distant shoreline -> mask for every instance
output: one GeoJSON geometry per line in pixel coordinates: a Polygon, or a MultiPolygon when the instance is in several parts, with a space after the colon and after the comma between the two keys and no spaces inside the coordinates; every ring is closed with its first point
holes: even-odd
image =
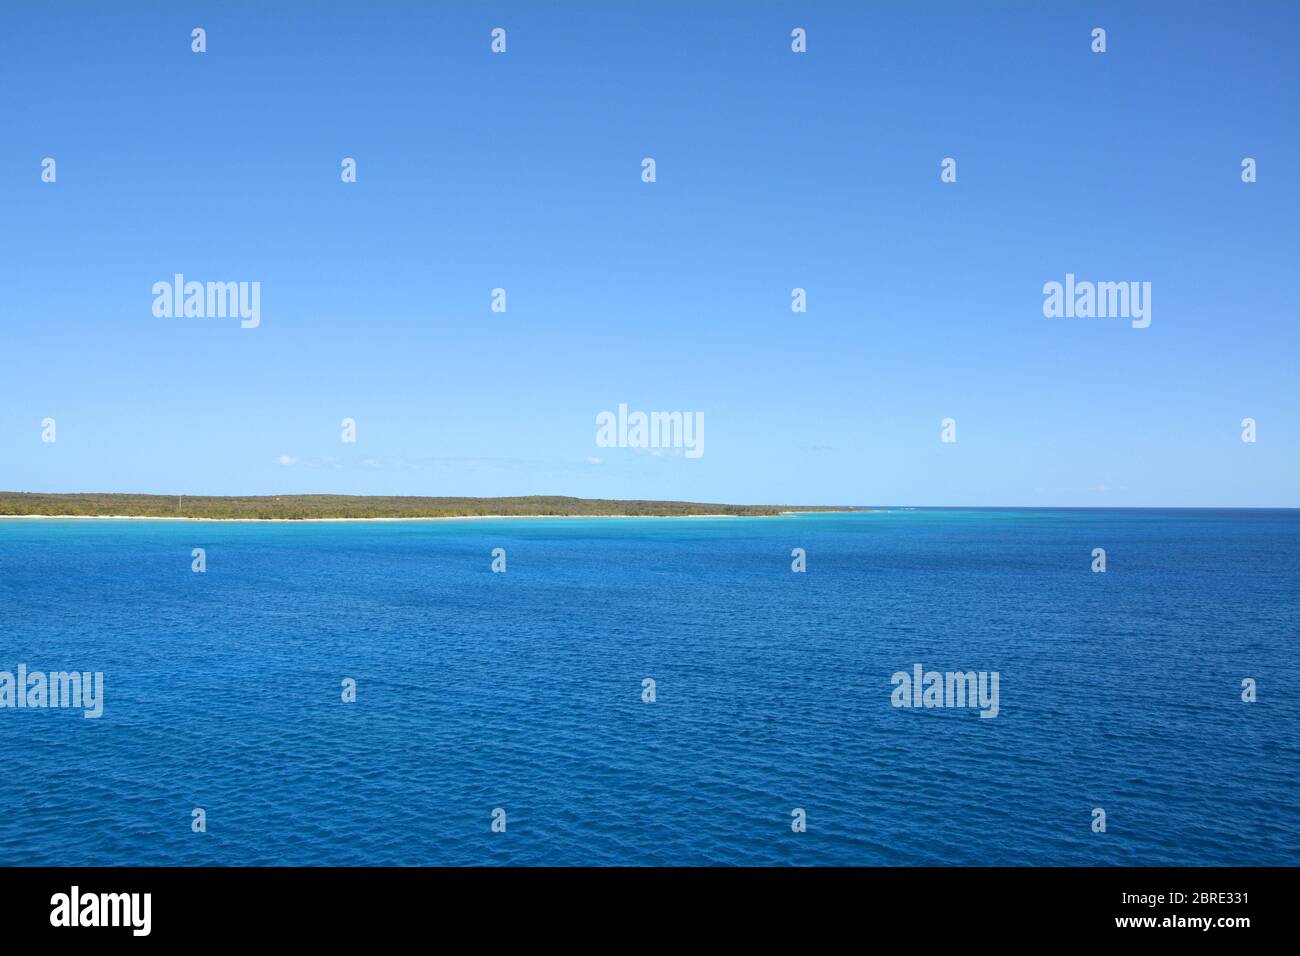
{"type": "Polygon", "coordinates": [[[882,509],[849,509],[827,511],[813,512],[794,510],[768,514],[677,514],[655,515],[613,514],[461,515],[433,516],[371,517],[265,518],[223,518],[188,516],[116,515],[0,514],[0,520],[117,520],[294,523],[348,522],[502,520],[575,519],[644,519],[648,518],[678,519],[756,517],[769,518],[818,513],[873,513],[882,509]]]}
{"type": "Polygon", "coordinates": [[[246,496],[165,495],[121,493],[41,493],[0,491],[0,518],[80,518],[113,519],[273,521],[448,520],[571,517],[748,517],[785,515],[803,512],[849,512],[861,509],[846,505],[829,506],[788,504],[743,505],[712,502],[641,499],[605,499],[539,495],[488,497],[438,496],[276,495],[246,496]]]}

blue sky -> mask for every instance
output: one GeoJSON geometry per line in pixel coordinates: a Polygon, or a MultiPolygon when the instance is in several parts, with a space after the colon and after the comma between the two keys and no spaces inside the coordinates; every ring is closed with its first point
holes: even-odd
{"type": "Polygon", "coordinates": [[[1241,506],[1300,506],[1299,184],[1297,180],[1300,5],[1289,3],[282,3],[49,3],[5,11],[0,71],[0,490],[231,494],[553,494],[784,503],[1241,506]],[[595,446],[595,415],[618,407],[704,412],[706,454],[696,459],[595,446]],[[1044,318],[1042,285],[1070,272],[1082,279],[1152,283],[1152,326],[1136,330],[1123,318],[1044,318]],[[154,317],[151,286],[181,271],[188,279],[261,282],[261,327],[219,319],[154,317]],[[358,183],[340,183],[341,158],[357,159],[358,183]],[[808,53],[791,53],[790,30],[807,28],[808,53]],[[807,288],[808,312],[790,312],[791,288],[807,288]],[[942,158],[958,160],[958,182],[939,182],[942,158]],[[509,51],[492,55],[489,32],[505,27],[509,51]],[[1240,161],[1257,159],[1259,182],[1241,183],[1240,161]],[[508,312],[489,311],[492,288],[507,289],[508,312]],[[1090,30],[1107,29],[1107,53],[1090,52],[1090,30]],[[207,53],[190,52],[193,27],[207,29],[207,53]],[[944,417],[957,419],[957,443],[939,441],[944,417]],[[1240,421],[1257,419],[1258,442],[1242,443],[1240,421]],[[656,158],[657,183],[640,181],[644,156],[656,158]],[[340,442],[344,417],[357,420],[357,443],[340,442]],[[57,443],[41,443],[43,418],[57,420],[57,443]],[[45,156],[57,159],[57,182],[40,181],[45,156]]]}

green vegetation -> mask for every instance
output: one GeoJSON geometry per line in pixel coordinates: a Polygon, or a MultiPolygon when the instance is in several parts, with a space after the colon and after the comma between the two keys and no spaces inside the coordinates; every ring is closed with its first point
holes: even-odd
{"type": "Polygon", "coordinates": [[[486,498],[349,496],[339,495],[239,496],[175,496],[123,494],[52,494],[0,492],[0,516],[29,515],[56,516],[121,516],[223,519],[417,518],[500,515],[507,516],[591,516],[614,515],[657,516],[718,515],[747,516],[775,515],[787,511],[847,511],[853,508],[721,504],[666,501],[596,499],[549,496],[486,498]]]}

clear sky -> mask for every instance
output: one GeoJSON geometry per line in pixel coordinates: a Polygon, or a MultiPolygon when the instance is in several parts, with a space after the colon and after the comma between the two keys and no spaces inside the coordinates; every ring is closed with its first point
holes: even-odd
{"type": "Polygon", "coordinates": [[[233,494],[573,495],[814,504],[1300,506],[1300,178],[1300,4],[1288,2],[610,3],[50,3],[8,6],[0,23],[0,490],[233,494]],[[705,452],[699,459],[596,446],[596,415],[618,407],[704,412],[705,452]],[[261,282],[260,327],[228,319],[155,317],[151,287],[179,272],[194,280],[261,282]],[[1079,279],[1152,283],[1150,328],[1116,318],[1044,318],[1043,283],[1079,279]],[[507,29],[507,53],[489,51],[492,28],[507,29]],[[792,28],[807,29],[807,54],[790,51],[792,28]],[[356,158],[358,182],[340,182],[342,158],[356,158]],[[939,181],[943,158],[957,159],[957,183],[939,181]],[[1107,52],[1090,52],[1092,28],[1107,29],[1107,52]],[[1241,182],[1242,158],[1257,159],[1258,182],[1241,182]],[[957,420],[957,443],[940,442],[940,421],[957,420]],[[207,29],[207,53],[191,52],[192,28],[207,29]],[[807,313],[791,312],[792,288],[807,289],[807,313]],[[1258,442],[1241,441],[1243,417],[1257,420],[1258,442]],[[341,442],[341,419],[356,419],[357,442],[341,442]],[[657,182],[641,182],[642,157],[655,158],[657,182]],[[507,313],[489,309],[495,287],[507,289],[507,313]],[[41,182],[43,158],[56,159],[57,181],[41,182]],[[57,420],[56,443],[41,442],[44,418],[57,420]]]}

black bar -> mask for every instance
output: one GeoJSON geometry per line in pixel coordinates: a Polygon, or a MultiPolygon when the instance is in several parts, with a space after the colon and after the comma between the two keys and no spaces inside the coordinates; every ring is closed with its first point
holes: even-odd
{"type": "Polygon", "coordinates": [[[902,931],[917,941],[970,938],[969,942],[1056,937],[1202,938],[1230,944],[1246,931],[1281,931],[1291,919],[1282,912],[1293,894],[1294,869],[1250,868],[569,869],[261,868],[15,868],[0,870],[0,920],[7,940],[32,937],[82,944],[110,938],[210,943],[278,940],[332,944],[425,934],[433,941],[461,931],[486,939],[558,934],[574,939],[682,942],[688,926],[707,927],[734,940],[769,941],[772,935],[846,933],[859,940],[902,931]],[[87,895],[149,893],[148,936],[134,936],[144,924],[143,912],[124,908],[119,927],[52,926],[56,893],[68,896],[75,885],[84,908],[87,895]],[[1153,925],[1119,925],[1132,919],[1154,921],[1153,925]],[[1213,920],[1209,928],[1176,921],[1213,920]]]}

